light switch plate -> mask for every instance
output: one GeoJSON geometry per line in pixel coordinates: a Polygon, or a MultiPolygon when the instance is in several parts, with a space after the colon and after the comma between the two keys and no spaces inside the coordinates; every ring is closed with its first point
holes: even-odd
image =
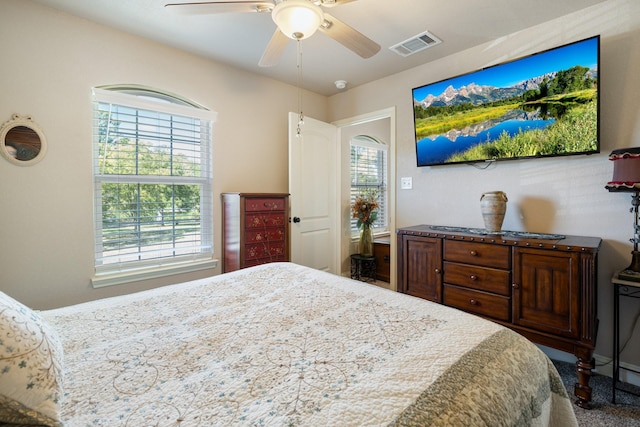
{"type": "Polygon", "coordinates": [[[412,189],[412,177],[401,177],[401,189],[412,189]]]}

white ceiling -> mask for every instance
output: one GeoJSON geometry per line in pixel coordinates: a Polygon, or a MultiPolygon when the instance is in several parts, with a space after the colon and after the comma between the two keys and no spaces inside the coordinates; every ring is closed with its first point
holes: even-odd
{"type": "MultiPolygon", "coordinates": [[[[605,0],[359,0],[335,6],[328,11],[334,16],[358,30],[382,46],[380,52],[368,59],[363,59],[324,34],[319,32],[302,42],[303,56],[302,66],[304,87],[319,94],[330,95],[340,92],[333,83],[337,80],[346,80],[348,89],[467,49],[569,13],[589,7],[605,0]],[[388,48],[427,30],[443,42],[409,57],[401,57],[388,48]]],[[[212,14],[195,16],[178,14],[163,6],[167,3],[187,2],[183,0],[33,0],[39,3],[99,23],[141,36],[242,69],[276,79],[293,85],[297,84],[296,42],[290,41],[278,65],[265,69],[257,65],[268,42],[276,27],[268,14],[251,13],[212,14]]]]}

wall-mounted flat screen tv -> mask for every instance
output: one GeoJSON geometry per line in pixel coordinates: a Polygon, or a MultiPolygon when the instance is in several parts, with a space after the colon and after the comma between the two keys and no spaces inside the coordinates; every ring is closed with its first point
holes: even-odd
{"type": "Polygon", "coordinates": [[[462,75],[412,89],[414,112],[415,140],[418,166],[425,166],[598,153],[600,149],[599,136],[599,35],[590,38],[462,75]]]}

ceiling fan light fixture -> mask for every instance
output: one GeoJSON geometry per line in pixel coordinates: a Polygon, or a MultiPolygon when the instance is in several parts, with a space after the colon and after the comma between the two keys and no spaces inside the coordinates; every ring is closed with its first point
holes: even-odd
{"type": "Polygon", "coordinates": [[[321,7],[306,0],[287,0],[277,4],[272,11],[272,18],[281,32],[291,39],[299,40],[305,39],[313,35],[324,21],[324,15],[321,7]]]}

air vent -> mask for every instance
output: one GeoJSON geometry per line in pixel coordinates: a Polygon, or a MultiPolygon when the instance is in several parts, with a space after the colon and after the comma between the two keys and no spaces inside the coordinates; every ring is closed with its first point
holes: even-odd
{"type": "Polygon", "coordinates": [[[406,57],[441,43],[442,41],[429,32],[426,31],[402,42],[388,48],[401,56],[406,57]]]}

